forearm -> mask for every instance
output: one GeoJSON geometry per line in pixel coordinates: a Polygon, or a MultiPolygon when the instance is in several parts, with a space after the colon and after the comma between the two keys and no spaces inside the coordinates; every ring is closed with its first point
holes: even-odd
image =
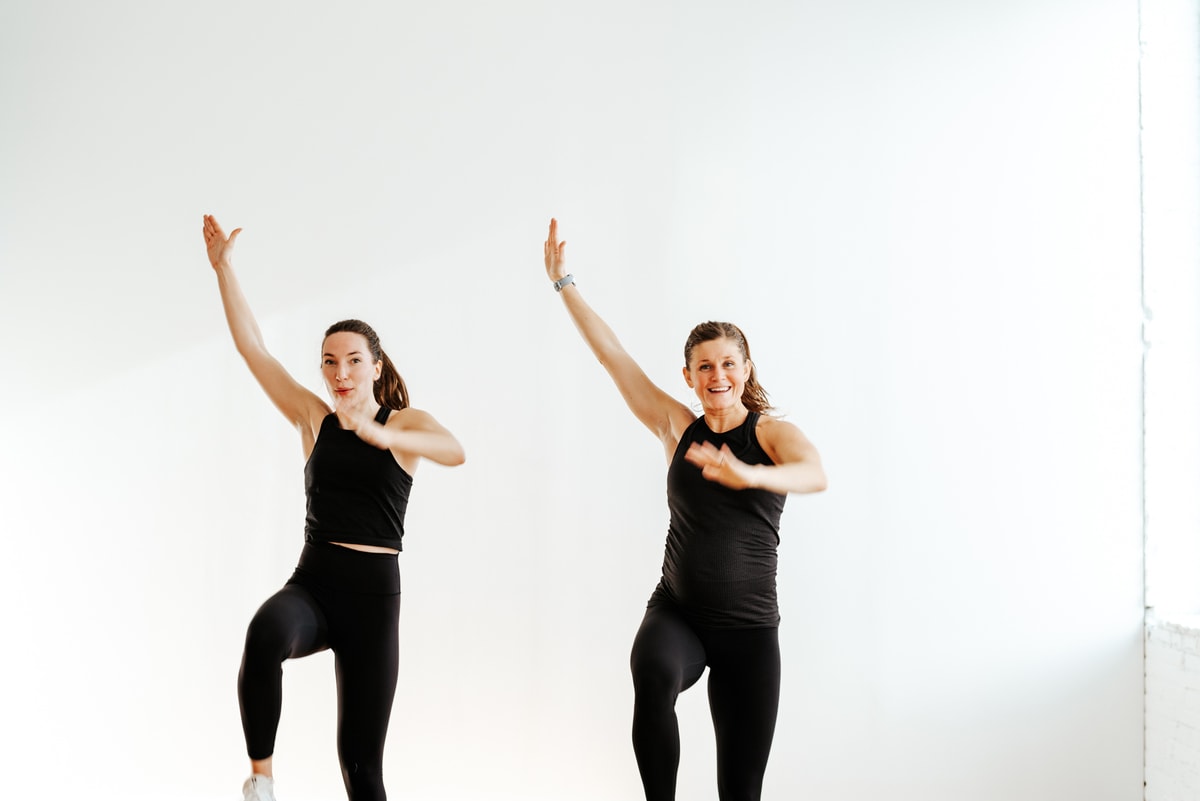
{"type": "Polygon", "coordinates": [[[800,494],[821,492],[827,488],[827,478],[820,462],[809,461],[803,461],[776,465],[747,465],[750,469],[748,479],[749,486],[781,494],[795,493],[800,494]]]}
{"type": "Polygon", "coordinates": [[[461,445],[453,435],[446,431],[406,430],[407,429],[394,430],[384,427],[380,436],[387,449],[419,456],[445,466],[456,466],[465,462],[465,454],[461,445]]]}
{"type": "Polygon", "coordinates": [[[226,264],[216,270],[220,293],[227,322],[238,352],[246,359],[253,354],[266,352],[265,342],[231,265],[226,264]]]}
{"type": "Polygon", "coordinates": [[[561,291],[562,300],[575,326],[588,346],[599,361],[609,370],[618,356],[625,354],[625,350],[614,332],[583,298],[575,284],[570,284],[561,291]]]}

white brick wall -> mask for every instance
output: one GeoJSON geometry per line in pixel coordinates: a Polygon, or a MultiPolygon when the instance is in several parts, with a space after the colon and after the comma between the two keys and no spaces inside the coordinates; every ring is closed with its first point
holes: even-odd
{"type": "Polygon", "coordinates": [[[1172,621],[1151,619],[1146,628],[1146,711],[1145,801],[1197,801],[1200,797],[1200,619],[1172,621]]]}

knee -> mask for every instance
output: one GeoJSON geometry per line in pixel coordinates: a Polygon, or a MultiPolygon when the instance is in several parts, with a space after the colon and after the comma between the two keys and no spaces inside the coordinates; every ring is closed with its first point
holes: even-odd
{"type": "Polygon", "coordinates": [[[631,659],[631,671],[636,699],[643,700],[664,699],[673,702],[682,689],[682,677],[678,668],[665,660],[645,655],[640,655],[635,651],[631,659]]]}
{"type": "Polygon", "coordinates": [[[357,761],[344,763],[342,769],[344,782],[350,801],[383,801],[386,797],[383,783],[382,768],[380,764],[357,761]]]}
{"type": "Polygon", "coordinates": [[[268,615],[256,615],[247,627],[244,649],[244,658],[251,660],[284,661],[288,647],[288,638],[286,629],[268,615]]]}

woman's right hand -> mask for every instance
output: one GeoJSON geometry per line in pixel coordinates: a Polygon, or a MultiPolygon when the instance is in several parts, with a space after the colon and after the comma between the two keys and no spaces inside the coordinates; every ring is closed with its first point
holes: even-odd
{"type": "Polygon", "coordinates": [[[204,224],[203,231],[209,260],[214,269],[230,265],[233,247],[236,239],[242,228],[234,229],[227,238],[220,225],[212,215],[204,215],[204,224]]]}
{"type": "Polygon", "coordinates": [[[566,275],[565,262],[565,241],[559,242],[557,238],[557,220],[552,218],[549,225],[549,234],[544,246],[544,255],[547,274],[551,281],[557,282],[566,275]]]}

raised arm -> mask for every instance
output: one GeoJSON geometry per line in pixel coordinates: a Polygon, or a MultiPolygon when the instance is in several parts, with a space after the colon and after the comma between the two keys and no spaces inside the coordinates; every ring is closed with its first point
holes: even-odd
{"type": "Polygon", "coordinates": [[[317,396],[294,380],[278,361],[268,352],[264,340],[232,267],[232,253],[234,244],[242,229],[235,229],[227,237],[214,216],[205,215],[203,230],[209,260],[215,272],[228,325],[238,351],[245,361],[253,375],[273,403],[293,425],[300,429],[308,450],[319,429],[320,421],[329,411],[329,407],[317,396]]]}
{"type": "Polygon", "coordinates": [[[561,285],[566,276],[565,243],[557,239],[557,221],[552,218],[544,251],[547,276],[560,288],[562,300],[573,322],[592,352],[609,374],[632,412],[664,445],[669,460],[685,428],[694,421],[695,416],[688,407],[670,396],[651,381],[623,347],[614,332],[585,301],[573,280],[561,285]]]}

